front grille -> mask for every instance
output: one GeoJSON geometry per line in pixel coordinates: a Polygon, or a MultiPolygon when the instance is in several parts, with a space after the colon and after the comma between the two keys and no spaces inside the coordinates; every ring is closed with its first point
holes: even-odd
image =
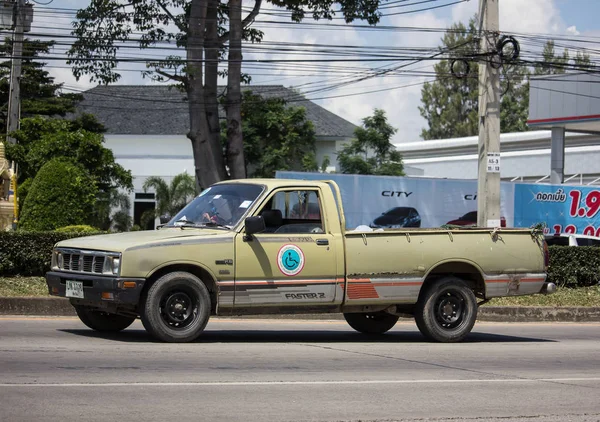
{"type": "Polygon", "coordinates": [[[71,257],[70,265],[70,269],[73,271],[80,271],[80,255],[76,254],[72,254],[71,257]]]}
{"type": "Polygon", "coordinates": [[[93,272],[98,273],[102,273],[103,268],[104,264],[105,258],[104,256],[95,256],[93,266],[93,272]]]}
{"type": "Polygon", "coordinates": [[[104,266],[107,256],[107,254],[102,252],[63,250],[58,250],[62,255],[62,267],[59,267],[60,270],[93,274],[103,274],[104,266]]]}
{"type": "Polygon", "coordinates": [[[93,264],[94,256],[88,255],[87,255],[83,257],[83,271],[86,272],[92,272],[93,270],[93,264]]]}

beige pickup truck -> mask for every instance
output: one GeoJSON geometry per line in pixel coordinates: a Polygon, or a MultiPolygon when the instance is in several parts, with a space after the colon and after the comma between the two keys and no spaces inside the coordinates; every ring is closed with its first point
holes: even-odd
{"type": "Polygon", "coordinates": [[[391,329],[400,317],[415,318],[417,326],[427,339],[440,342],[456,342],[466,338],[474,325],[479,305],[494,297],[554,292],[555,285],[546,281],[548,254],[542,234],[528,229],[381,229],[373,231],[346,231],[340,190],[333,181],[249,179],[218,183],[205,190],[159,230],[93,236],[62,241],[53,250],[52,269],[46,276],[50,294],[69,298],[82,322],[90,328],[100,331],[121,331],[139,317],[147,331],[157,339],[168,342],[190,342],[201,335],[211,315],[318,313],[342,313],[351,327],[364,334],[381,334],[391,329]]]}

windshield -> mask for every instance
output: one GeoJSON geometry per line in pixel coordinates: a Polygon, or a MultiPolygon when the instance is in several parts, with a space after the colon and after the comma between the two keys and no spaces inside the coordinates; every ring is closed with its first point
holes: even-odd
{"type": "Polygon", "coordinates": [[[261,185],[243,184],[223,184],[210,187],[205,190],[171,219],[167,225],[171,226],[184,225],[197,225],[206,226],[211,225],[229,227],[235,227],[261,193],[263,189],[261,185]]]}

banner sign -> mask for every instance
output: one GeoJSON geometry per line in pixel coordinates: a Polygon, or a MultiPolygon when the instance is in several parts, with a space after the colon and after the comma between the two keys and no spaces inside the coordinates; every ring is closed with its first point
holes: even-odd
{"type": "Polygon", "coordinates": [[[541,222],[546,223],[548,233],[560,233],[581,234],[593,236],[600,236],[600,189],[578,186],[527,184],[516,184],[515,189],[515,227],[527,227],[541,222]]]}
{"type": "MultiPolygon", "coordinates": [[[[353,229],[362,224],[374,228],[427,227],[438,227],[445,224],[464,226],[475,225],[477,221],[477,180],[461,180],[354,175],[295,172],[277,172],[276,178],[319,180],[327,179],[336,181],[340,188],[348,229],[353,229]]],[[[514,191],[514,183],[501,183],[501,226],[513,227],[514,191]]]]}

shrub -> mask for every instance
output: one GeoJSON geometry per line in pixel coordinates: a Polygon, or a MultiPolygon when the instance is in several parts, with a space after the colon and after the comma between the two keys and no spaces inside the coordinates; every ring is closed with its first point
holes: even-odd
{"type": "MultiPolygon", "coordinates": [[[[90,235],[90,233],[64,232],[0,232],[0,276],[12,276],[16,275],[29,276],[44,276],[46,272],[50,270],[52,248],[58,242],[66,239],[90,235]]],[[[102,234],[102,232],[97,232],[93,234],[102,234]]]]}
{"type": "Polygon", "coordinates": [[[548,274],[548,281],[554,282],[558,287],[580,287],[591,286],[599,283],[600,279],[600,248],[596,247],[580,247],[550,246],[550,264],[548,274]]]}
{"type": "Polygon", "coordinates": [[[91,217],[97,192],[96,185],[85,169],[64,158],[58,158],[50,161],[43,166],[35,177],[25,201],[19,228],[32,231],[45,231],[71,225],[85,224],[91,217]]]}
{"type": "Polygon", "coordinates": [[[56,229],[55,232],[62,233],[87,233],[85,234],[93,233],[97,233],[99,230],[91,226],[87,225],[70,225],[72,226],[67,226],[56,229]]]}

